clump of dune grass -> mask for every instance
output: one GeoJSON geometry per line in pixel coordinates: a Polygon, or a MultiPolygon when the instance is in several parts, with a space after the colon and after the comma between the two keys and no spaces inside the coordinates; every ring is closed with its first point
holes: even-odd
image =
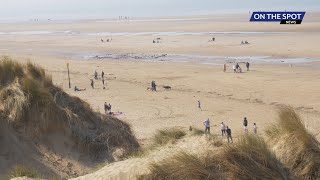
{"type": "Polygon", "coordinates": [[[160,179],[165,180],[186,180],[219,179],[223,179],[223,174],[219,170],[220,168],[218,163],[217,165],[215,158],[212,156],[208,155],[202,158],[193,154],[187,153],[182,151],[169,158],[163,160],[159,162],[155,162],[150,164],[149,169],[151,173],[147,175],[142,175],[137,179],[146,180],[156,180],[160,179]]]}
{"type": "Polygon", "coordinates": [[[192,131],[192,135],[199,136],[206,134],[205,133],[205,131],[197,128],[193,128],[192,131]]]}
{"type": "Polygon", "coordinates": [[[272,148],[275,152],[277,156],[299,179],[320,179],[320,144],[313,135],[308,132],[300,116],[296,113],[292,107],[282,107],[279,111],[279,116],[277,124],[269,127],[266,131],[268,142],[272,148]]]}
{"type": "Polygon", "coordinates": [[[150,172],[149,174],[140,176],[140,179],[155,179],[172,180],[199,180],[206,179],[210,180],[219,179],[236,179],[240,180],[257,179],[267,180],[268,179],[291,179],[289,172],[268,148],[268,146],[262,138],[251,135],[242,137],[234,144],[225,146],[217,152],[208,151],[208,152],[202,155],[200,154],[196,155],[183,152],[180,152],[172,157],[167,158],[159,162],[152,163],[149,168],[150,172]]]}
{"type": "Polygon", "coordinates": [[[212,134],[206,134],[205,131],[197,128],[193,128],[191,132],[191,135],[195,136],[199,136],[206,135],[207,139],[209,142],[210,143],[214,146],[219,147],[223,145],[223,140],[217,137],[216,135],[212,134]]]}
{"type": "Polygon", "coordinates": [[[3,112],[9,116],[9,120],[17,122],[18,121],[22,120],[23,115],[25,110],[29,105],[28,97],[26,96],[25,95],[18,81],[17,79],[16,81],[8,86],[7,86],[0,91],[0,95],[1,99],[0,99],[3,103],[3,112]]]}
{"type": "Polygon", "coordinates": [[[0,64],[0,88],[5,86],[9,84],[15,80],[16,78],[20,78],[24,76],[24,72],[23,68],[19,63],[12,61],[9,57],[5,56],[0,58],[1,63],[0,64]]]}
{"type": "Polygon", "coordinates": [[[170,142],[174,143],[176,140],[180,139],[186,135],[186,133],[182,130],[176,128],[172,128],[170,129],[158,130],[154,136],[153,135],[152,142],[152,146],[161,146],[166,144],[170,142]]]}
{"type": "Polygon", "coordinates": [[[0,74],[1,84],[0,98],[3,103],[3,111],[8,115],[10,123],[14,126],[18,127],[28,122],[36,135],[41,131],[45,131],[51,123],[57,123],[61,117],[59,117],[62,113],[53,101],[53,97],[49,90],[52,86],[52,82],[50,78],[46,76],[45,71],[40,67],[30,63],[23,65],[13,61],[7,57],[0,62],[0,69],[4,70],[7,74],[0,74]],[[52,122],[52,119],[57,119],[56,122],[52,122]]]}
{"type": "Polygon", "coordinates": [[[10,178],[8,179],[19,177],[25,177],[34,178],[38,178],[40,177],[38,173],[33,169],[26,166],[25,166],[20,165],[16,166],[10,171],[8,177],[10,178]]]}
{"type": "Polygon", "coordinates": [[[236,143],[232,145],[228,145],[224,147],[219,155],[219,161],[222,166],[229,179],[286,179],[290,179],[291,177],[287,169],[283,165],[276,157],[273,152],[269,150],[267,145],[263,138],[253,135],[245,135],[247,136],[240,137],[236,143]]]}

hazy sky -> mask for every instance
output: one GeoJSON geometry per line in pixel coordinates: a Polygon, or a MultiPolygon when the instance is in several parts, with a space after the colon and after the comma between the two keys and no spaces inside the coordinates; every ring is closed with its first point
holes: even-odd
{"type": "Polygon", "coordinates": [[[54,18],[58,19],[69,18],[112,18],[120,16],[142,17],[143,16],[168,16],[191,15],[195,15],[210,14],[224,12],[237,12],[242,11],[244,12],[258,10],[268,11],[275,10],[320,10],[320,0],[0,0],[0,19],[4,19],[17,18],[21,19],[40,18],[54,18]]]}

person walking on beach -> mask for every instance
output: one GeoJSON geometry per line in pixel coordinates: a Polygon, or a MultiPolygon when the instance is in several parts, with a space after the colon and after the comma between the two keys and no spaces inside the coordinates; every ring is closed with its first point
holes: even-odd
{"type": "Polygon", "coordinates": [[[243,126],[244,124],[244,129],[245,133],[248,133],[248,122],[246,117],[244,117],[243,126]]]}
{"type": "Polygon", "coordinates": [[[104,74],[105,74],[103,70],[101,74],[102,80],[104,78],[104,74]]]}
{"type": "Polygon", "coordinates": [[[246,62],[246,67],[248,72],[249,70],[250,63],[248,62],[246,62]]]}
{"type": "Polygon", "coordinates": [[[255,122],[253,125],[253,130],[254,134],[257,134],[257,126],[255,122]]]}
{"type": "Polygon", "coordinates": [[[201,101],[199,99],[198,101],[198,108],[202,111],[201,105],[201,101]]]}
{"type": "Polygon", "coordinates": [[[210,122],[209,117],[208,119],[203,122],[203,123],[205,127],[205,134],[210,134],[210,122]]]}
{"type": "Polygon", "coordinates": [[[153,81],[154,87],[153,86],[154,91],[157,91],[156,86],[157,86],[155,82],[156,81],[153,81]]]}
{"type": "Polygon", "coordinates": [[[236,72],[236,67],[237,66],[233,65],[233,70],[235,74],[236,72]]]}
{"type": "Polygon", "coordinates": [[[156,91],[156,85],[155,81],[152,81],[151,84],[151,89],[152,91],[156,91]]]}
{"type": "Polygon", "coordinates": [[[94,88],[94,82],[92,78],[91,80],[91,86],[93,90],[94,88]]]}
{"type": "Polygon", "coordinates": [[[226,72],[226,64],[224,64],[223,67],[223,71],[226,72]]]}
{"type": "Polygon", "coordinates": [[[98,74],[96,70],[94,73],[94,77],[97,81],[98,77],[98,74]]]}
{"type": "Polygon", "coordinates": [[[226,128],[224,122],[222,122],[221,125],[221,130],[222,136],[225,136],[226,134],[226,128]]]}
{"type": "Polygon", "coordinates": [[[231,130],[227,125],[226,130],[228,143],[230,143],[230,140],[233,144],[232,133],[231,135],[231,130]]]}
{"type": "Polygon", "coordinates": [[[238,72],[239,68],[240,67],[238,63],[236,63],[235,70],[236,68],[236,72],[238,72]]]}

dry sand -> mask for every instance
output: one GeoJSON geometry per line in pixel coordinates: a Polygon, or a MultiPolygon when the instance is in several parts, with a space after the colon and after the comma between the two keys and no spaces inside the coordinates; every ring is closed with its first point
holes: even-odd
{"type": "Polygon", "coordinates": [[[250,132],[254,121],[257,123],[259,133],[262,134],[264,128],[274,121],[276,117],[277,107],[282,104],[291,105],[299,111],[304,119],[309,130],[313,133],[318,133],[320,126],[318,122],[320,115],[320,81],[319,62],[310,62],[294,64],[291,68],[288,63],[264,63],[252,62],[251,70],[240,74],[231,72],[232,64],[228,63],[228,71],[224,73],[221,65],[209,65],[193,63],[161,62],[149,62],[138,60],[114,60],[110,59],[98,60],[84,60],[82,56],[103,53],[136,53],[157,54],[161,53],[176,54],[190,54],[220,56],[269,56],[275,58],[312,58],[320,61],[320,32],[319,13],[307,14],[306,21],[301,25],[281,25],[277,23],[248,23],[249,16],[243,15],[238,17],[239,22],[234,22],[229,16],[213,17],[209,16],[204,19],[185,21],[143,21],[117,22],[85,21],[70,23],[56,23],[52,22],[35,24],[0,24],[1,32],[34,31],[66,31],[81,32],[77,35],[64,34],[52,35],[0,35],[0,55],[8,55],[19,58],[23,61],[30,60],[41,65],[52,75],[54,83],[60,86],[70,94],[77,96],[90,103],[93,108],[103,113],[103,102],[111,103],[114,111],[125,112],[119,118],[131,124],[135,133],[142,143],[147,139],[151,137],[155,130],[170,127],[181,127],[187,129],[190,125],[201,128],[203,120],[209,117],[212,123],[212,133],[219,134],[221,121],[225,122],[233,131],[235,137],[243,133],[242,123],[243,117],[248,117],[250,132]],[[112,36],[89,36],[84,33],[109,32],[183,32],[189,32],[274,32],[270,33],[195,35],[142,35],[138,36],[130,35],[113,35],[111,43],[100,43],[101,38],[107,39],[112,36]],[[100,74],[102,69],[106,74],[107,89],[102,89],[102,81],[96,81],[96,88],[91,90],[90,81],[95,70],[100,74]],[[68,81],[66,67],[66,62],[70,63],[72,87],[76,86],[88,89],[79,93],[68,88],[68,81]],[[157,81],[159,92],[152,92],[147,90],[152,80],[157,81]],[[162,37],[162,43],[153,44],[152,40],[157,37],[162,37]],[[172,86],[172,91],[167,91],[161,88],[162,84],[172,86]],[[202,100],[203,111],[197,109],[197,100],[202,100]],[[251,45],[240,45],[241,40],[248,40],[251,45]],[[216,37],[216,42],[208,42],[212,37],[216,37]]]}

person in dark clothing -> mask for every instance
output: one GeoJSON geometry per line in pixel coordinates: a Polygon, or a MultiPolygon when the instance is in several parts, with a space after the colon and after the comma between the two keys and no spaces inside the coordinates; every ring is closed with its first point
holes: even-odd
{"type": "Polygon", "coordinates": [[[83,88],[85,89],[78,88],[76,85],[74,88],[74,91],[85,91],[87,89],[83,88]]]}
{"type": "Polygon", "coordinates": [[[249,69],[250,63],[248,62],[246,62],[247,71],[249,71],[249,69]]]}
{"type": "Polygon", "coordinates": [[[91,81],[91,86],[94,90],[94,82],[92,78],[91,81]]]}
{"type": "Polygon", "coordinates": [[[106,101],[104,104],[105,115],[106,114],[107,114],[109,110],[109,107],[106,101]]]}
{"type": "Polygon", "coordinates": [[[244,117],[243,126],[244,124],[244,130],[247,134],[248,130],[248,122],[246,117],[244,117]]]}
{"type": "Polygon", "coordinates": [[[103,77],[102,80],[103,86],[105,83],[105,81],[103,77]]]}
{"type": "Polygon", "coordinates": [[[238,62],[237,64],[236,62],[236,70],[238,70],[239,66],[238,62]]]}
{"type": "Polygon", "coordinates": [[[256,124],[257,123],[254,123],[253,128],[254,135],[255,134],[257,134],[257,128],[258,128],[256,124]]]}
{"type": "Polygon", "coordinates": [[[151,84],[151,89],[152,91],[156,91],[156,85],[155,81],[152,81],[151,84]]]}
{"type": "Polygon", "coordinates": [[[98,74],[96,70],[94,73],[94,77],[97,81],[98,77],[98,74]]]}
{"type": "Polygon", "coordinates": [[[105,74],[103,70],[101,76],[102,76],[102,80],[104,78],[104,74],[105,74]]]}
{"type": "Polygon", "coordinates": [[[198,100],[198,107],[202,112],[201,102],[202,101],[198,100]]]}
{"type": "Polygon", "coordinates": [[[226,130],[228,143],[230,143],[230,141],[233,143],[231,132],[231,130],[227,125],[226,130]]]}

